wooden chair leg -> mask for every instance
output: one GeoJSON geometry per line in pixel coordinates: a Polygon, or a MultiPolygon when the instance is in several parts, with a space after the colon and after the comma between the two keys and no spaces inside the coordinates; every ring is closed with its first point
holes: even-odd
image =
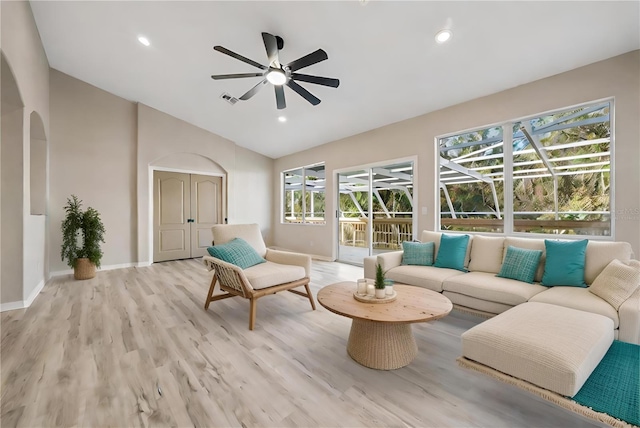
{"type": "Polygon", "coordinates": [[[204,309],[207,310],[212,300],[212,298],[214,291],[215,285],[217,281],[217,275],[214,274],[209,290],[207,297],[205,302],[204,309]]]}
{"type": "Polygon", "coordinates": [[[257,299],[253,298],[250,298],[250,311],[249,326],[249,330],[253,330],[254,328],[256,316],[256,307],[257,299]]]}
{"type": "Polygon", "coordinates": [[[305,288],[310,302],[311,304],[312,310],[316,310],[315,302],[312,294],[310,290],[309,283],[305,284],[305,288]]]}

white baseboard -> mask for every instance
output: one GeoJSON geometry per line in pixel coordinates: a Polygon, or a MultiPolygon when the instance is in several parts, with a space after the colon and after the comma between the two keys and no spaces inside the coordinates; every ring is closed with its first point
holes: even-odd
{"type": "Polygon", "coordinates": [[[28,308],[33,302],[43,288],[45,284],[45,280],[43,278],[38,284],[30,294],[26,300],[20,301],[11,302],[0,304],[0,312],[2,312],[20,309],[28,308]]]}
{"type": "Polygon", "coordinates": [[[12,302],[4,303],[0,304],[0,312],[11,311],[11,310],[22,309],[26,306],[24,306],[24,301],[15,301],[17,302],[12,302]]]}
{"type": "Polygon", "coordinates": [[[24,302],[24,306],[25,308],[30,306],[41,291],[43,288],[45,284],[45,280],[44,279],[40,281],[40,282],[32,291],[28,297],[24,302]]]}

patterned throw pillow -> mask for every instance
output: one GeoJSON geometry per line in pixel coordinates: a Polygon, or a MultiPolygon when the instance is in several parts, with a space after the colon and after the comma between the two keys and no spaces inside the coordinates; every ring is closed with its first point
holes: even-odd
{"type": "Polygon", "coordinates": [[[436,267],[456,269],[465,272],[467,272],[464,265],[469,239],[469,235],[458,235],[442,234],[437,256],[434,265],[436,267]]]}
{"type": "Polygon", "coordinates": [[[545,286],[574,286],[587,288],[584,278],[586,250],[588,239],[576,241],[561,241],[545,240],[546,259],[543,276],[541,284],[545,286]]]}
{"type": "Polygon", "coordinates": [[[640,263],[633,261],[628,265],[618,260],[613,260],[596,278],[589,288],[590,292],[606,301],[617,310],[618,310],[622,303],[630,297],[640,286],[640,263]]]}
{"type": "Polygon", "coordinates": [[[434,242],[425,242],[427,243],[405,241],[402,243],[403,249],[402,265],[409,265],[432,266],[434,259],[434,252],[435,246],[434,242]]]}
{"type": "Polygon", "coordinates": [[[240,238],[236,238],[224,244],[217,245],[207,248],[208,253],[213,257],[235,265],[239,267],[243,270],[255,265],[266,262],[255,250],[253,247],[244,240],[240,238]]]}
{"type": "Polygon", "coordinates": [[[532,250],[520,248],[512,246],[508,246],[506,255],[500,271],[497,275],[499,277],[508,278],[529,283],[533,283],[537,268],[542,254],[542,250],[532,250]]]}

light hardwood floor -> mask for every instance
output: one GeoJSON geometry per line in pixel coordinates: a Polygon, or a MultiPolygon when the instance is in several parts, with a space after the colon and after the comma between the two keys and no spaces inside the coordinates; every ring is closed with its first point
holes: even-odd
{"type": "MultiPolygon", "coordinates": [[[[426,427],[465,426],[508,427],[516,426],[557,427],[600,426],[524,391],[458,367],[455,360],[460,354],[460,334],[483,319],[455,312],[441,320],[413,326],[419,350],[417,358],[405,368],[392,371],[377,371],[360,366],[345,353],[351,320],[331,313],[320,306],[312,312],[306,299],[286,292],[260,299],[255,331],[248,331],[248,300],[236,298],[214,302],[205,313],[203,306],[211,275],[198,260],[157,263],[149,267],[98,272],[96,279],[78,282],[67,276],[51,279],[29,309],[1,313],[1,404],[0,423],[2,427],[95,426],[195,426],[199,427],[254,426],[288,427],[293,426],[422,426],[426,427]]],[[[312,287],[314,296],[323,285],[362,277],[362,268],[338,263],[313,262],[312,287]]]]}

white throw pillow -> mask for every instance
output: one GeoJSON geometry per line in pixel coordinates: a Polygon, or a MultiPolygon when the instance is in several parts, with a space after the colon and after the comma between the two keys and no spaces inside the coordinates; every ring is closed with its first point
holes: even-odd
{"type": "Polygon", "coordinates": [[[622,303],[630,297],[640,285],[640,262],[636,261],[631,261],[628,265],[616,259],[610,262],[600,274],[596,278],[589,288],[589,291],[606,301],[617,310],[618,310],[622,303]]]}

